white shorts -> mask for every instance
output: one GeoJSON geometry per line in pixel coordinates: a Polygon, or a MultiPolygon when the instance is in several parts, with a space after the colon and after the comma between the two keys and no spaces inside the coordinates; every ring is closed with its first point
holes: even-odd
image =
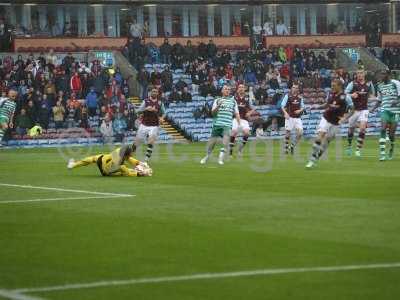
{"type": "Polygon", "coordinates": [[[301,118],[292,118],[290,117],[289,119],[285,119],[285,130],[290,131],[291,131],[294,129],[301,131],[303,131],[303,126],[301,118]]]}
{"type": "Polygon", "coordinates": [[[349,119],[349,127],[354,127],[356,126],[358,122],[368,122],[368,118],[369,112],[368,110],[363,110],[359,111],[355,110],[353,114],[349,119]]]}
{"type": "Polygon", "coordinates": [[[159,134],[159,127],[157,126],[146,126],[142,124],[140,124],[136,137],[141,140],[145,140],[147,138],[151,137],[157,139],[159,134]]]}
{"type": "Polygon", "coordinates": [[[339,127],[340,126],[336,125],[330,123],[323,117],[322,117],[317,130],[319,132],[323,132],[327,134],[329,138],[330,137],[334,137],[339,127]]]}
{"type": "Polygon", "coordinates": [[[235,131],[243,131],[245,130],[250,131],[250,127],[248,121],[246,120],[241,119],[240,123],[240,127],[236,119],[233,119],[232,130],[235,131]]]}

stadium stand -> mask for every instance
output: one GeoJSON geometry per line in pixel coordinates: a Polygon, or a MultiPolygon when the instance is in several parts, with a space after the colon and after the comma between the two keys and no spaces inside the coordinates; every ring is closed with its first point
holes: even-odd
{"type": "MultiPolygon", "coordinates": [[[[200,55],[199,60],[186,56],[186,63],[179,62],[180,57],[172,52],[169,56],[163,57],[163,61],[171,61],[171,64],[152,63],[143,65],[141,81],[145,87],[149,84],[157,85],[165,92],[161,95],[168,106],[168,118],[190,138],[195,141],[206,141],[210,136],[212,121],[207,114],[218,91],[224,83],[230,83],[234,86],[239,82],[245,82],[252,89],[257,110],[265,120],[277,111],[276,105],[272,103],[275,95],[285,93],[293,80],[300,80],[303,85],[303,91],[308,113],[303,118],[305,129],[305,136],[312,137],[315,133],[322,111],[315,109],[315,105],[324,103],[327,94],[330,90],[330,82],[333,77],[341,77],[345,85],[351,80],[350,75],[342,70],[335,71],[334,67],[336,62],[335,51],[331,49],[305,49],[285,47],[258,50],[230,51],[228,62],[221,58],[223,54],[217,55],[211,59],[205,55],[200,55]],[[189,88],[192,101],[184,101],[178,98],[182,93],[183,86],[189,88]],[[273,82],[267,80],[277,73],[279,80],[278,86],[273,87],[273,82]],[[172,85],[166,80],[160,80],[166,72],[172,79],[172,85]],[[207,81],[212,88],[203,93],[204,87],[208,86],[207,81]],[[204,76],[201,74],[206,69],[204,76]],[[204,80],[199,80],[200,76],[204,80]]],[[[366,133],[371,134],[377,133],[380,120],[378,114],[374,113],[370,117],[369,127],[366,133]]],[[[159,54],[148,60],[160,62],[159,54]]],[[[347,126],[342,126],[342,134],[347,133],[347,126]]],[[[273,132],[271,136],[280,136],[279,132],[273,132]]],[[[176,44],[170,48],[177,48],[176,44]]],[[[183,49],[182,53],[186,53],[183,49]]]]}
{"type": "MultiPolygon", "coordinates": [[[[61,145],[66,144],[99,144],[104,142],[100,129],[106,115],[110,115],[114,122],[112,128],[117,142],[124,140],[131,143],[135,134],[136,126],[136,118],[135,107],[129,100],[129,91],[126,81],[122,77],[118,69],[110,68],[103,65],[97,60],[87,62],[87,56],[81,54],[79,58],[70,53],[64,54],[57,54],[51,50],[48,54],[41,53],[37,55],[29,54],[24,60],[21,54],[15,59],[11,56],[5,56],[1,59],[0,70],[0,91],[2,96],[6,96],[6,91],[12,88],[18,90],[17,110],[15,118],[15,130],[10,132],[8,145],[25,147],[61,145]],[[29,129],[35,125],[40,125],[44,130],[40,137],[32,138],[27,134],[29,129]]],[[[173,138],[161,129],[160,140],[165,142],[173,138]]]]}
{"type": "MultiPolygon", "coordinates": [[[[105,140],[100,128],[107,114],[113,119],[113,133],[118,141],[133,139],[137,125],[135,107],[139,102],[132,102],[128,85],[117,68],[110,68],[96,60],[89,61],[87,50],[120,50],[139,73],[138,80],[140,88],[139,95],[140,100],[145,98],[149,87],[155,86],[160,89],[160,96],[167,108],[167,116],[172,125],[186,137],[194,141],[205,141],[209,137],[211,122],[208,113],[212,102],[223,85],[227,83],[234,86],[243,81],[249,88],[249,94],[262,118],[267,119],[278,111],[276,105],[281,95],[287,92],[294,80],[301,81],[308,113],[303,116],[306,136],[313,136],[321,113],[314,106],[324,102],[333,77],[341,77],[345,85],[351,80],[350,75],[342,70],[337,63],[337,44],[303,44],[299,46],[279,45],[267,48],[263,47],[245,48],[241,45],[218,48],[211,39],[207,44],[201,42],[194,45],[189,38],[184,46],[177,42],[170,44],[167,37],[159,47],[141,38],[130,36],[125,47],[115,47],[100,45],[93,49],[76,47],[56,48],[57,53],[49,47],[18,49],[20,51],[40,51],[35,55],[31,54],[24,58],[7,56],[2,58],[0,66],[1,91],[3,95],[10,88],[18,88],[19,96],[15,130],[10,134],[8,146],[50,145],[67,143],[74,144],[101,143],[105,140]],[[38,138],[32,138],[27,135],[27,129],[36,123],[44,128],[44,133],[38,138]],[[78,58],[71,54],[71,50],[84,52],[78,58]],[[62,101],[59,109],[56,104],[58,99],[62,101]],[[92,86],[95,94],[90,91],[92,86]]],[[[386,48],[370,48],[370,53],[379,59],[391,69],[397,69],[399,65],[399,51],[395,44],[386,44],[386,48]]],[[[368,134],[376,133],[379,118],[376,114],[370,117],[368,134]]],[[[160,140],[168,142],[173,140],[173,136],[162,128],[160,140]]],[[[279,132],[273,131],[270,136],[279,136],[279,132]]]]}

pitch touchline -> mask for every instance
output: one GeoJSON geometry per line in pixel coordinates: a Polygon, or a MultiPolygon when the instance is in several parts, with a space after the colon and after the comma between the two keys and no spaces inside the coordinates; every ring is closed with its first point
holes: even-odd
{"type": "Polygon", "coordinates": [[[20,188],[33,189],[50,190],[57,191],[71,192],[76,193],[81,193],[97,195],[111,196],[132,197],[136,195],[126,194],[111,193],[103,192],[98,192],[82,190],[68,189],[61,188],[47,187],[36,186],[26,185],[21,185],[4,183],[0,183],[0,186],[16,187],[20,188]]]}
{"type": "Polygon", "coordinates": [[[111,195],[109,196],[86,196],[76,197],[56,198],[49,198],[37,199],[17,200],[12,200],[0,201],[0,204],[6,204],[21,203],[38,202],[57,201],[77,200],[82,199],[86,200],[87,199],[109,199],[127,197],[125,196],[116,196],[111,195]]]}
{"type": "Polygon", "coordinates": [[[7,299],[16,300],[45,300],[42,298],[40,298],[28,296],[21,294],[4,290],[0,290],[0,296],[1,296],[7,299]]]}
{"type": "Polygon", "coordinates": [[[251,270],[245,271],[218,273],[205,273],[188,275],[160,277],[144,278],[120,280],[99,281],[88,283],[83,283],[67,284],[55,286],[40,287],[34,288],[24,288],[13,290],[10,292],[21,293],[46,292],[79,289],[83,289],[103,287],[140,284],[153,283],[178,282],[183,281],[212,279],[229,278],[259,276],[265,276],[281,274],[316,272],[329,272],[348,271],[368,269],[400,268],[400,262],[395,262],[393,263],[382,263],[378,264],[356,265],[335,266],[319,267],[291,268],[251,270]]]}

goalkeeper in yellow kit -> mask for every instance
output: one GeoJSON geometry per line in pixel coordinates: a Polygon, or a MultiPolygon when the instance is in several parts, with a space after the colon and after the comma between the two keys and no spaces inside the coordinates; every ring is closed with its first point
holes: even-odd
{"type": "Polygon", "coordinates": [[[134,145],[130,146],[125,145],[112,151],[111,153],[107,154],[101,154],[88,157],[78,161],[74,161],[73,159],[70,159],[67,166],[68,169],[73,169],[78,167],[85,166],[92,164],[97,164],[99,170],[102,176],[127,176],[131,177],[148,176],[152,176],[152,170],[147,164],[133,158],[132,153],[136,150],[134,145]],[[128,168],[125,164],[125,162],[129,162],[135,169],[128,168]]]}

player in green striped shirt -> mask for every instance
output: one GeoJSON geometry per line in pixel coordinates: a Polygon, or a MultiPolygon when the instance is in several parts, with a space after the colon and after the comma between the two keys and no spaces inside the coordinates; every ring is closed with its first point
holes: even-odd
{"type": "Polygon", "coordinates": [[[381,105],[381,113],[380,115],[382,124],[379,142],[380,152],[380,161],[384,161],[387,159],[391,160],[393,158],[393,154],[395,142],[395,134],[397,126],[399,116],[400,112],[400,103],[399,99],[400,93],[400,82],[396,80],[391,79],[391,74],[389,70],[382,71],[382,82],[378,86],[377,90],[378,96],[378,100],[371,112],[375,111],[381,105]],[[388,129],[389,131],[389,138],[391,145],[388,156],[386,153],[386,135],[388,129]]]}
{"type": "Polygon", "coordinates": [[[234,98],[230,94],[230,88],[228,85],[224,85],[221,92],[223,96],[215,99],[212,109],[213,119],[213,123],[211,136],[207,145],[207,155],[199,162],[204,165],[208,160],[219,138],[222,138],[223,146],[221,149],[218,160],[219,165],[224,165],[224,154],[228,151],[233,117],[235,117],[240,126],[240,118],[239,113],[238,106],[234,98]]]}
{"type": "Polygon", "coordinates": [[[16,106],[16,104],[17,92],[14,90],[10,90],[8,94],[8,98],[0,98],[0,145],[1,147],[1,142],[5,133],[8,128],[13,128],[13,124],[12,122],[16,106]]]}

